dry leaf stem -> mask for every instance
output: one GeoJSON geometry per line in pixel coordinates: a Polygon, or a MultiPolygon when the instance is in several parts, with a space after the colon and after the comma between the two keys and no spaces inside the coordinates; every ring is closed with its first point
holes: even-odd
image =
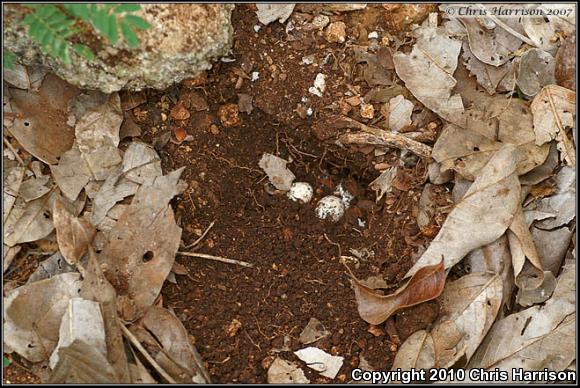
{"type": "Polygon", "coordinates": [[[225,258],[223,257],[206,254],[194,252],[177,252],[177,254],[185,256],[192,257],[207,259],[221,262],[231,264],[239,265],[248,268],[253,268],[254,264],[243,261],[232,259],[225,258]]]}

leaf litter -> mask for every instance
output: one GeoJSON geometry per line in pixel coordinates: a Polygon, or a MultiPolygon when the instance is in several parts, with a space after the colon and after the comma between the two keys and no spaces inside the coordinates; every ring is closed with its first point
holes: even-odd
{"type": "Polygon", "coordinates": [[[132,141],[123,153],[118,147],[121,140],[119,133],[124,117],[119,94],[105,95],[95,92],[81,94],[49,74],[38,91],[32,87],[40,82],[31,76],[30,83],[13,82],[30,90],[9,89],[8,112],[20,115],[25,108],[30,114],[23,125],[17,117],[7,122],[14,132],[19,124],[31,128],[19,135],[12,134],[26,151],[49,165],[51,175],[42,175],[42,165],[34,160],[27,168],[5,157],[4,194],[4,271],[26,243],[42,240],[56,230],[57,252],[41,264],[24,285],[6,292],[4,301],[5,331],[10,338],[4,340],[6,352],[15,352],[32,362],[49,362],[51,370],[47,381],[58,383],[129,383],[135,380],[154,381],[140,362],[129,361],[125,341],[142,350],[141,345],[124,338],[122,319],[142,322],[161,342],[162,359],[172,372],[179,369],[181,381],[203,383],[211,381],[202,361],[193,344],[183,341],[189,338],[180,322],[165,309],[152,307],[171,268],[181,239],[181,229],[176,225],[169,201],[185,188],[179,179],[182,169],[163,176],[159,155],[152,147],[137,141],[132,141]],[[39,135],[40,118],[30,104],[46,106],[62,118],[59,129],[43,126],[44,133],[39,135]],[[102,233],[100,254],[94,253],[95,237],[102,233]],[[51,140],[37,146],[34,142],[50,134],[51,140]],[[59,145],[52,144],[56,138],[66,142],[59,145]],[[129,204],[118,204],[129,197],[129,204]],[[90,206],[84,206],[88,194],[90,206]],[[173,339],[176,333],[181,333],[181,338],[173,339]]]}
{"type": "MultiPolygon", "coordinates": [[[[376,325],[383,322],[398,311],[436,298],[442,312],[432,325],[409,336],[400,347],[392,368],[464,367],[507,370],[523,364],[529,370],[565,370],[574,361],[575,311],[574,261],[569,258],[561,271],[575,228],[575,92],[560,85],[558,52],[576,25],[561,17],[511,19],[499,17],[447,20],[441,28],[431,16],[405,44],[396,40],[395,49],[359,50],[357,63],[366,63],[362,77],[372,89],[359,101],[369,104],[380,102],[384,123],[350,124],[361,131],[339,139],[345,144],[368,144],[409,149],[433,166],[429,175],[434,186],[452,182],[455,202],[440,230],[406,275],[407,282],[393,292],[381,276],[374,276],[371,288],[351,275],[360,317],[376,325]],[[404,131],[415,131],[418,116],[429,110],[443,122],[441,134],[426,141],[404,131]],[[395,85],[397,75],[406,87],[395,85]]],[[[4,186],[5,256],[15,256],[29,242],[56,239],[59,251],[41,264],[28,283],[5,293],[5,348],[31,361],[47,363],[53,353],[51,382],[112,383],[155,381],[152,374],[166,382],[211,382],[207,371],[183,325],[159,300],[160,288],[172,269],[181,237],[169,201],[181,192],[180,170],[163,175],[157,149],[136,141],[121,141],[141,133],[131,110],[146,100],[82,92],[35,68],[17,67],[7,78],[5,128],[24,150],[50,166],[51,176],[45,176],[5,152],[4,186]],[[74,332],[88,321],[103,323],[90,333],[74,332]],[[50,122],[40,115],[38,106],[49,110],[50,122]]],[[[344,360],[312,346],[295,352],[309,367],[334,379],[344,360]]],[[[265,153],[260,165],[277,190],[287,191],[296,177],[281,158],[265,153]]],[[[269,383],[309,382],[301,368],[278,357],[267,370],[269,383]]],[[[258,19],[264,23],[293,21],[294,5],[258,5],[258,19]]],[[[376,190],[378,202],[399,188],[397,166],[390,165],[370,189],[376,190]]],[[[300,343],[311,344],[331,334],[313,317],[302,333],[300,343]]],[[[240,111],[252,113],[252,96],[239,94],[240,111]]],[[[434,210],[425,202],[419,218],[425,222],[434,210]]]]}

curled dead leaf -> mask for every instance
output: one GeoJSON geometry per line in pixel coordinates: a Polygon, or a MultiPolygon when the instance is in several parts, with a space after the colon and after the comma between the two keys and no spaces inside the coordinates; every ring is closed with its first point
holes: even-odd
{"type": "Polygon", "coordinates": [[[445,284],[446,274],[444,270],[443,261],[438,264],[424,267],[417,271],[406,284],[396,290],[393,294],[387,295],[382,295],[362,284],[347,267],[351,277],[357,303],[359,314],[363,320],[374,325],[377,325],[383,322],[396,312],[401,309],[419,304],[433,299],[439,296],[443,290],[445,284]]]}

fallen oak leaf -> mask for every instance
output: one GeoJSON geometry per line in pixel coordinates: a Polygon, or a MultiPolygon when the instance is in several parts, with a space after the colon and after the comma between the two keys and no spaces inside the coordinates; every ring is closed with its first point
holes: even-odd
{"type": "Polygon", "coordinates": [[[385,321],[398,310],[415,305],[437,298],[443,290],[445,284],[446,274],[444,269],[443,260],[438,264],[424,267],[418,270],[407,283],[389,295],[382,295],[364,285],[357,279],[349,268],[347,268],[352,279],[359,314],[363,320],[371,324],[376,325],[380,324],[385,321]]]}

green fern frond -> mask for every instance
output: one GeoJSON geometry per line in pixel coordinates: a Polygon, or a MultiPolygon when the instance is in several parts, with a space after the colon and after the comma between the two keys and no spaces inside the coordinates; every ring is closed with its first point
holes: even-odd
{"type": "Polygon", "coordinates": [[[9,69],[13,69],[17,58],[15,54],[9,51],[5,50],[3,50],[3,56],[2,54],[3,64],[3,68],[9,69]]]}
{"type": "MultiPolygon", "coordinates": [[[[60,60],[66,64],[70,64],[70,53],[71,43],[69,39],[81,31],[73,27],[80,21],[91,27],[99,34],[105,38],[113,45],[117,44],[121,36],[132,49],[138,46],[139,40],[135,32],[136,29],[146,30],[151,26],[141,17],[131,14],[140,10],[141,6],[137,4],[127,4],[116,3],[112,4],[62,4],[58,5],[46,4],[26,4],[26,6],[35,10],[23,18],[22,24],[26,26],[31,39],[40,45],[42,51],[60,60]]],[[[94,59],[94,54],[89,47],[81,44],[75,44],[71,46],[76,53],[89,60],[94,59]]]]}
{"type": "Polygon", "coordinates": [[[63,63],[70,64],[70,56],[68,43],[66,39],[76,33],[71,28],[75,21],[70,18],[54,5],[44,5],[36,8],[36,12],[27,15],[21,22],[28,27],[28,33],[33,40],[40,45],[42,51],[56,58],[61,59],[63,63]]]}

